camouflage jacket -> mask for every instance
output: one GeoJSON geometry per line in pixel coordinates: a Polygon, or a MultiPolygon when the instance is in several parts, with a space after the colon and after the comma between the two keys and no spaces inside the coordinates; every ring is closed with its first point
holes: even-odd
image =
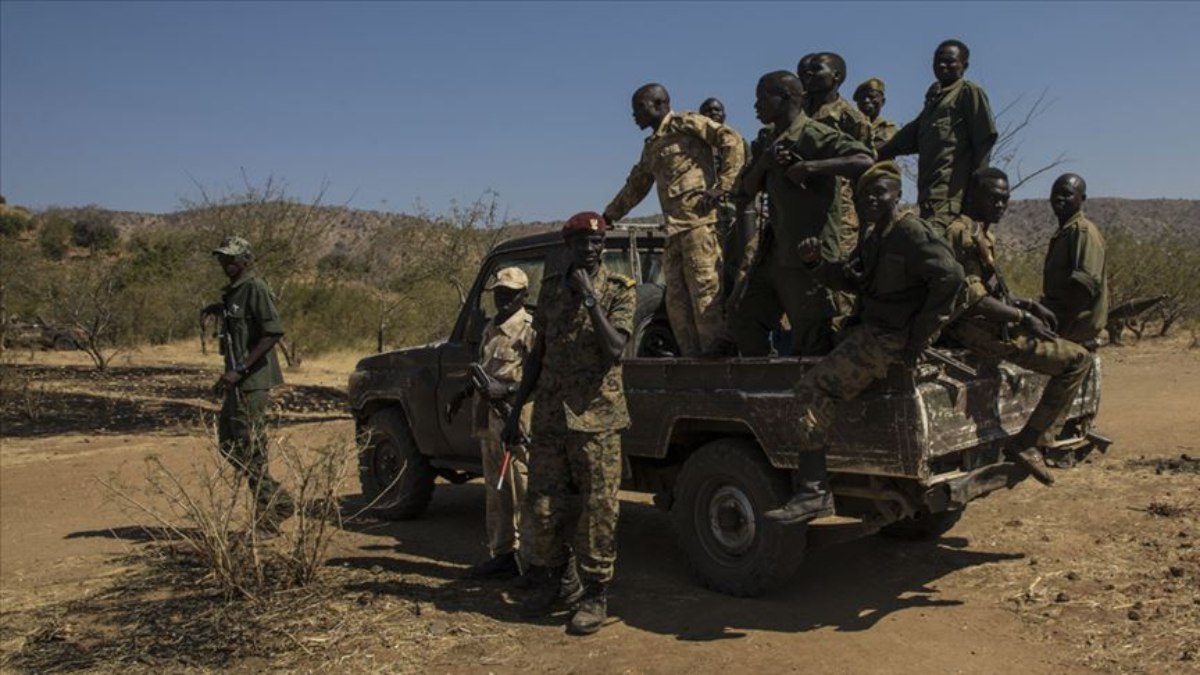
{"type": "MultiPolygon", "coordinates": [[[[545,342],[540,376],[534,393],[534,434],[546,424],[584,432],[618,431],[629,426],[629,418],[624,394],[622,365],[618,362],[610,366],[605,364],[599,340],[586,307],[564,284],[564,271],[544,276],[532,328],[545,342]]],[[[592,279],[597,303],[617,331],[632,336],[636,304],[635,281],[611,272],[602,264],[592,279]]]]}
{"type": "Polygon", "coordinates": [[[730,192],[745,161],[743,139],[730,128],[696,113],[672,113],[665,117],[656,131],[646,138],[641,156],[630,172],[625,184],[604,210],[604,215],[614,222],[623,217],[647,196],[652,185],[656,185],[668,234],[716,222],[716,209],[700,209],[701,198],[706,189],[715,188],[724,193],[730,192]],[[716,171],[718,154],[720,159],[720,174],[716,171]]]}
{"type": "Polygon", "coordinates": [[[1008,301],[1003,297],[995,263],[995,235],[981,223],[964,214],[960,214],[947,225],[944,237],[964,271],[964,282],[957,306],[957,313],[963,315],[960,320],[981,322],[994,328],[999,326],[993,322],[971,315],[970,308],[985,297],[994,297],[1003,301],[1008,301]]]}
{"type": "Polygon", "coordinates": [[[1109,297],[1105,258],[1105,242],[1097,227],[1080,211],[1059,228],[1050,241],[1043,269],[1043,303],[1058,317],[1058,332],[1062,337],[1080,342],[1092,339],[1104,328],[1107,321],[1109,297]],[[1084,289],[1091,302],[1081,308],[1077,303],[1075,289],[1084,289]]]}
{"type": "Polygon", "coordinates": [[[938,214],[958,215],[966,201],[965,196],[972,172],[984,165],[997,138],[997,131],[986,92],[978,85],[964,79],[944,88],[935,82],[928,90],[923,110],[916,119],[904,125],[886,145],[895,155],[918,154],[918,202],[938,214]]]}

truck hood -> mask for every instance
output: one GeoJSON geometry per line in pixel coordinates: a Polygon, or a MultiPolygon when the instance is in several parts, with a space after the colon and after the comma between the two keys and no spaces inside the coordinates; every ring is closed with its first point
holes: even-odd
{"type": "Polygon", "coordinates": [[[355,365],[355,371],[370,370],[386,370],[414,366],[431,366],[437,364],[436,355],[437,349],[447,341],[443,339],[422,345],[404,348],[372,355],[363,358],[355,365]]]}
{"type": "Polygon", "coordinates": [[[369,356],[360,360],[349,377],[348,392],[351,408],[360,409],[370,401],[380,399],[397,400],[406,387],[419,378],[432,378],[438,367],[438,351],[446,340],[442,340],[420,346],[406,348],[369,356]]]}

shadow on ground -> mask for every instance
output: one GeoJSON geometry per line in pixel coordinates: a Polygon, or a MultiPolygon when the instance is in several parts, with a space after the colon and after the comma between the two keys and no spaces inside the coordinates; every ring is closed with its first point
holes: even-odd
{"type": "MultiPolygon", "coordinates": [[[[685,640],[702,641],[742,637],[748,630],[793,632],[824,628],[846,631],[865,631],[890,614],[904,609],[962,604],[957,598],[940,596],[933,583],[949,573],[969,567],[1018,558],[1022,554],[975,551],[965,539],[952,536],[929,542],[908,542],[873,536],[811,553],[792,581],[758,598],[736,598],[705,590],[691,578],[666,514],[649,504],[622,502],[617,574],[610,591],[610,614],[632,627],[685,640]]],[[[446,612],[479,612],[503,621],[520,621],[515,603],[521,598],[508,582],[483,582],[462,578],[467,567],[485,557],[482,485],[475,483],[459,486],[439,485],[433,506],[423,519],[401,522],[355,521],[347,527],[377,540],[360,548],[362,555],[338,557],[329,563],[396,575],[346,589],[393,594],[433,605],[446,612]]],[[[358,502],[350,501],[346,510],[354,511],[358,502]]]]}

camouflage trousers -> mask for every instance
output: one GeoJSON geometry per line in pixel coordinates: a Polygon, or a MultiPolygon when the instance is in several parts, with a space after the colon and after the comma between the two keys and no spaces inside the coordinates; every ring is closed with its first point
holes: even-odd
{"type": "Polygon", "coordinates": [[[668,320],[682,356],[693,356],[714,352],[726,336],[725,320],[721,292],[721,250],[714,224],[695,227],[669,235],[665,243],[662,261],[665,277],[665,303],[668,320]]]}
{"type": "Polygon", "coordinates": [[[899,362],[907,340],[905,335],[886,331],[864,324],[856,324],[845,331],[843,339],[831,352],[808,369],[794,387],[798,408],[797,418],[799,447],[817,448],[827,444],[826,434],[835,421],[837,408],[840,403],[854,399],[875,381],[885,377],[891,365],[899,362]]]}
{"type": "Polygon", "coordinates": [[[619,432],[594,433],[535,427],[535,437],[530,453],[527,512],[530,521],[527,557],[535,565],[553,567],[565,564],[573,549],[581,577],[589,582],[606,583],[612,579],[616,555],[616,531],[619,507],[618,493],[621,477],[621,449],[619,432]]]}
{"type": "Polygon", "coordinates": [[[746,289],[733,313],[730,323],[734,339],[742,356],[764,356],[770,353],[771,334],[779,325],[781,315],[786,314],[792,330],[792,353],[796,355],[815,356],[828,353],[832,347],[833,339],[832,321],[837,307],[831,292],[819,284],[807,270],[801,267],[784,267],[776,263],[776,256],[768,252],[765,258],[749,272],[746,289]]]}
{"type": "Polygon", "coordinates": [[[488,546],[491,556],[495,557],[520,550],[521,529],[523,525],[522,510],[526,493],[528,452],[524,446],[511,447],[511,458],[504,476],[503,486],[497,489],[503,465],[504,447],[497,434],[481,438],[481,450],[485,488],[486,531],[488,546]]]}
{"type": "Polygon", "coordinates": [[[220,453],[234,466],[239,476],[247,480],[259,512],[280,518],[290,517],[294,512],[295,506],[291,496],[270,476],[268,468],[268,441],[266,433],[266,415],[269,403],[269,390],[242,391],[236,387],[228,387],[218,419],[218,437],[220,453]]]}
{"type": "Polygon", "coordinates": [[[1045,446],[1052,444],[1065,419],[1066,414],[1090,371],[1092,362],[1089,353],[1084,347],[1064,339],[1045,340],[1035,337],[1019,326],[1010,327],[1008,340],[997,334],[997,327],[981,321],[964,320],[953,323],[946,331],[947,335],[972,351],[982,356],[1007,361],[1029,370],[1051,376],[1036,407],[1017,437],[1018,444],[1045,446]]]}
{"type": "Polygon", "coordinates": [[[852,182],[842,177],[838,177],[840,212],[840,229],[838,235],[839,250],[843,259],[847,258],[857,245],[859,237],[859,231],[860,223],[856,212],[854,191],[852,182]]]}

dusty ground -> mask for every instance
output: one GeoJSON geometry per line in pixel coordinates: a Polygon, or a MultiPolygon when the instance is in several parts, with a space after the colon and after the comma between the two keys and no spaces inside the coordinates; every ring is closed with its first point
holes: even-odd
{"type": "MultiPolygon", "coordinates": [[[[957,528],[936,543],[905,543],[874,537],[812,554],[793,581],[767,597],[737,600],[700,589],[690,581],[666,518],[639,495],[628,495],[622,511],[618,574],[612,590],[609,627],[581,640],[564,635],[562,620],[522,623],[504,586],[463,581],[460,573],[484,553],[481,486],[440,486],[428,517],[409,523],[351,522],[334,543],[323,582],[314,592],[289,592],[250,607],[207,592],[193,569],[147,554],[149,519],[122,506],[98,481],[134,486],[144,480],[147,455],[184,474],[210,451],[200,419],[215,406],[204,390],[217,373],[191,346],[154,349],[117,361],[112,375],[95,376],[74,353],[8,354],[0,419],[0,667],[7,671],[264,669],[414,672],[713,672],[733,670],[832,672],[1195,672],[1200,669],[1200,383],[1200,354],[1173,342],[1106,350],[1101,429],[1118,440],[1108,454],[1062,474],[1053,490],[1029,482],[971,505],[957,528]]],[[[289,374],[277,436],[310,447],[351,438],[352,424],[340,415],[341,392],[354,355],[341,355],[289,374]]],[[[356,510],[356,484],[346,488],[345,512],[356,510]]]]}

